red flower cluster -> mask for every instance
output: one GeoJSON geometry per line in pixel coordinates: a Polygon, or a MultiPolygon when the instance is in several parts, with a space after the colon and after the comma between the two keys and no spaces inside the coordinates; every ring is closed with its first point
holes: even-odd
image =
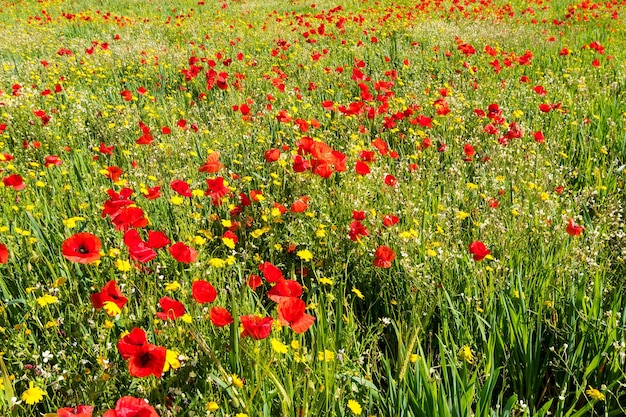
{"type": "MultiPolygon", "coordinates": [[[[117,346],[119,352],[123,359],[128,361],[129,371],[132,376],[141,378],[153,375],[158,378],[161,377],[166,361],[166,355],[167,351],[165,347],[157,346],[148,343],[145,331],[139,328],[134,328],[131,332],[119,340],[117,346]]],[[[124,416],[132,414],[117,414],[117,416],[124,416]]],[[[111,416],[116,416],[116,414],[111,414],[111,416]]]]}
{"type": "Polygon", "coordinates": [[[140,207],[134,206],[134,202],[128,198],[135,192],[132,189],[124,188],[118,193],[111,189],[106,191],[110,198],[104,202],[104,206],[102,214],[103,219],[108,215],[116,230],[125,232],[131,228],[138,228],[145,227],[148,223],[144,212],[140,207]]]}
{"type": "Polygon", "coordinates": [[[315,174],[327,179],[335,172],[342,172],[346,171],[347,155],[333,149],[323,142],[314,141],[311,137],[305,136],[298,143],[298,155],[294,157],[293,166],[294,171],[299,172],[310,170],[315,174]]]}
{"type": "Polygon", "coordinates": [[[148,239],[146,242],[141,238],[137,229],[130,229],[124,233],[124,242],[129,250],[129,254],[132,259],[142,263],[148,262],[157,256],[155,249],[160,249],[170,244],[170,241],[164,233],[159,231],[148,231],[148,239]]]}
{"type": "Polygon", "coordinates": [[[68,407],[57,410],[57,417],[92,417],[92,415],[94,408],[93,406],[80,405],[72,409],[68,407]]]}
{"type": "Polygon", "coordinates": [[[95,309],[99,309],[104,307],[106,302],[111,302],[115,304],[120,310],[124,307],[128,300],[121,292],[115,280],[110,280],[102,289],[99,293],[93,294],[91,296],[91,301],[95,309]]]}
{"type": "Polygon", "coordinates": [[[116,404],[115,409],[109,410],[104,413],[102,417],[159,417],[159,415],[153,407],[148,404],[145,400],[128,396],[126,396],[119,399],[116,404]]]}

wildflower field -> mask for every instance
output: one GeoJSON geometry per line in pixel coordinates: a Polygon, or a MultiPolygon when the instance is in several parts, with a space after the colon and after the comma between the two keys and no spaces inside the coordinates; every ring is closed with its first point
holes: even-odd
{"type": "Polygon", "coordinates": [[[626,1],[571,0],[319,0],[142,0],[0,0],[0,415],[64,417],[247,416],[626,416],[626,193],[626,1]]]}

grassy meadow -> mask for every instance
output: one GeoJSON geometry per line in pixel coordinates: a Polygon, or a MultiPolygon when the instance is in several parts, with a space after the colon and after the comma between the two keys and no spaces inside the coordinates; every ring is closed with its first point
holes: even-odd
{"type": "Polygon", "coordinates": [[[462,416],[626,416],[626,193],[626,5],[625,1],[491,0],[289,0],[143,0],[0,0],[0,412],[2,416],[88,417],[247,416],[462,416]]]}

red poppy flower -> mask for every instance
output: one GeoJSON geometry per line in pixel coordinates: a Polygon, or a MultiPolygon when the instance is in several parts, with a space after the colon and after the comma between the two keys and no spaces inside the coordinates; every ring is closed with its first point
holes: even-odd
{"type": "Polygon", "coordinates": [[[117,344],[118,351],[124,360],[128,360],[130,357],[141,354],[145,349],[148,344],[146,334],[144,330],[140,328],[133,328],[130,333],[129,333],[120,339],[117,344]]]}
{"type": "Polygon", "coordinates": [[[355,220],[360,221],[364,220],[366,218],[366,214],[365,211],[361,211],[353,210],[352,214],[352,218],[355,220]]]}
{"type": "Polygon", "coordinates": [[[296,213],[300,213],[305,211],[308,209],[308,205],[309,197],[305,196],[303,196],[294,201],[294,202],[291,206],[291,212],[296,213]]]}
{"type": "Polygon", "coordinates": [[[90,233],[84,232],[72,235],[62,243],[62,253],[65,258],[72,262],[86,264],[100,259],[101,242],[98,237],[90,233]]]}
{"type": "Polygon", "coordinates": [[[306,305],[304,301],[296,297],[286,297],[280,300],[278,308],[278,317],[281,324],[290,326],[295,333],[303,333],[315,322],[315,317],[305,313],[306,305]]]}
{"type": "Polygon", "coordinates": [[[534,132],[533,135],[534,138],[537,143],[542,143],[545,141],[545,137],[541,130],[540,131],[534,132]]]}
{"type": "Polygon", "coordinates": [[[223,327],[230,324],[234,321],[232,316],[228,310],[222,307],[215,306],[210,309],[210,319],[213,324],[219,327],[223,327]]]}
{"type": "Polygon", "coordinates": [[[102,289],[99,293],[93,294],[91,296],[91,301],[95,309],[103,308],[105,302],[112,302],[118,306],[120,310],[122,309],[128,300],[121,292],[117,285],[115,280],[110,280],[102,289]]]}
{"type": "Polygon", "coordinates": [[[48,155],[50,156],[46,156],[44,164],[45,167],[58,166],[60,166],[62,164],[62,160],[58,157],[53,155],[48,155]]]}
{"type": "Polygon", "coordinates": [[[539,105],[539,109],[543,112],[550,112],[553,108],[551,104],[547,103],[542,103],[539,105]]]}
{"type": "Polygon", "coordinates": [[[202,280],[198,280],[192,283],[192,295],[195,301],[202,303],[210,303],[214,301],[217,297],[217,293],[214,287],[207,281],[202,280]]]}
{"type": "Polygon", "coordinates": [[[9,253],[7,248],[4,244],[0,243],[0,264],[6,264],[9,258],[9,253]]]}
{"type": "Polygon", "coordinates": [[[197,261],[198,251],[186,245],[182,242],[178,242],[171,246],[169,249],[170,254],[178,261],[184,263],[191,263],[197,261]]]}
{"type": "Polygon", "coordinates": [[[131,228],[139,228],[147,226],[148,220],[146,219],[144,211],[139,207],[123,207],[116,212],[110,215],[111,220],[114,225],[116,230],[125,232],[131,228]]]}
{"type": "Polygon", "coordinates": [[[349,236],[352,241],[357,241],[363,236],[368,236],[369,234],[367,229],[360,221],[356,220],[350,223],[350,225],[349,236]]]}
{"type": "Polygon", "coordinates": [[[362,176],[366,175],[370,173],[370,169],[367,164],[360,160],[357,160],[355,168],[356,173],[362,176]]]}
{"type": "Polygon", "coordinates": [[[145,400],[128,396],[126,396],[119,399],[114,410],[109,410],[104,413],[103,417],[159,417],[159,415],[153,407],[148,404],[145,400]]]}
{"type": "Polygon", "coordinates": [[[279,282],[269,290],[267,294],[270,299],[278,303],[280,302],[282,298],[289,297],[300,297],[302,294],[302,287],[297,281],[291,280],[284,280],[279,282]]]}
{"type": "Polygon", "coordinates": [[[12,187],[14,190],[19,191],[23,190],[26,187],[26,183],[24,183],[23,178],[19,175],[17,174],[13,174],[3,179],[3,182],[6,187],[12,187]]]}
{"type": "Polygon", "coordinates": [[[277,161],[280,157],[280,150],[277,148],[273,148],[266,151],[265,151],[264,155],[265,161],[269,163],[277,161]]]}
{"type": "Polygon", "coordinates": [[[188,183],[186,181],[180,180],[176,179],[178,180],[174,180],[170,183],[170,187],[178,194],[184,197],[192,197],[192,193],[188,183]]]}
{"type": "Polygon", "coordinates": [[[143,193],[144,197],[148,199],[149,200],[153,200],[159,198],[161,195],[160,190],[161,186],[157,186],[150,188],[146,189],[143,193]]]}
{"type": "Polygon", "coordinates": [[[99,146],[98,151],[103,154],[111,155],[112,154],[115,147],[114,145],[108,146],[103,142],[101,142],[99,146]]]}
{"type": "Polygon", "coordinates": [[[212,198],[214,205],[218,205],[220,199],[226,195],[230,193],[230,191],[228,187],[224,185],[224,181],[223,177],[218,177],[214,179],[207,179],[206,181],[208,188],[205,192],[205,196],[206,195],[212,198]]]}
{"type": "Polygon", "coordinates": [[[389,227],[398,223],[399,222],[399,218],[397,216],[393,215],[384,215],[383,218],[383,224],[387,227],[389,227]]]}
{"type": "Polygon", "coordinates": [[[161,298],[159,302],[162,311],[156,313],[157,317],[164,321],[169,319],[174,320],[180,317],[185,314],[185,309],[184,305],[180,302],[171,298],[166,296],[161,298]]]}
{"type": "Polygon", "coordinates": [[[122,174],[123,174],[123,170],[120,168],[116,166],[108,166],[110,167],[106,168],[107,174],[106,172],[105,176],[113,181],[118,181],[122,174]]]}
{"type": "Polygon", "coordinates": [[[142,378],[152,375],[158,378],[162,375],[166,360],[167,349],[165,347],[148,344],[141,353],[134,355],[129,358],[129,372],[131,376],[142,378]]]}
{"type": "Polygon", "coordinates": [[[270,334],[273,321],[273,317],[261,317],[254,315],[246,315],[240,317],[240,321],[243,327],[243,330],[241,334],[241,338],[248,336],[256,340],[266,339],[270,334]]]}
{"type": "Polygon", "coordinates": [[[93,406],[80,405],[74,408],[62,408],[56,411],[57,417],[92,417],[92,415],[94,408],[93,406]]]}
{"type": "Polygon", "coordinates": [[[172,242],[170,240],[162,231],[148,231],[148,240],[146,241],[146,245],[151,248],[155,249],[159,249],[168,245],[172,242]]]}
{"type": "Polygon", "coordinates": [[[575,223],[573,219],[569,219],[568,225],[566,229],[566,232],[571,236],[577,236],[581,235],[584,229],[584,227],[579,225],[575,223]]]}
{"type": "Polygon", "coordinates": [[[389,186],[394,187],[396,187],[398,184],[396,177],[390,174],[386,174],[384,178],[384,183],[389,186]]]}
{"type": "Polygon", "coordinates": [[[387,155],[388,151],[388,146],[386,142],[379,138],[377,138],[372,141],[372,145],[377,149],[382,156],[383,156],[387,155]]]}
{"type": "Polygon", "coordinates": [[[476,261],[480,261],[484,259],[485,257],[491,253],[486,247],[484,243],[480,241],[473,241],[469,246],[469,250],[472,255],[473,255],[473,259],[476,261]]]}
{"type": "Polygon", "coordinates": [[[471,160],[471,156],[472,158],[475,154],[476,153],[474,147],[470,144],[466,144],[464,147],[464,152],[467,158],[471,160]]]}
{"type": "Polygon", "coordinates": [[[248,279],[247,281],[247,285],[254,291],[255,290],[262,285],[262,282],[261,277],[255,274],[251,274],[248,279]]]}
{"type": "Polygon", "coordinates": [[[382,268],[391,268],[392,262],[395,258],[395,252],[389,247],[383,245],[378,247],[375,253],[375,257],[373,263],[374,266],[382,268]]]}
{"type": "Polygon", "coordinates": [[[124,242],[129,250],[129,254],[132,259],[140,262],[145,263],[153,259],[157,256],[157,253],[143,241],[139,235],[138,231],[136,229],[132,229],[125,232],[124,237],[124,242]]]}
{"type": "Polygon", "coordinates": [[[219,162],[220,152],[214,151],[208,156],[206,161],[203,166],[199,167],[199,172],[211,173],[215,173],[219,171],[224,165],[219,162]]]}
{"type": "Polygon", "coordinates": [[[282,281],[284,278],[282,271],[271,263],[267,261],[260,265],[259,264],[259,269],[263,274],[267,281],[273,283],[282,281]]]}

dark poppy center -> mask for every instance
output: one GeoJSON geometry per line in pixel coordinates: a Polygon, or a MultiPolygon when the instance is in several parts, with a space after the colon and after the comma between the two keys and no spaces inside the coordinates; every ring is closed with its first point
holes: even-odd
{"type": "Polygon", "coordinates": [[[141,366],[144,367],[149,365],[152,359],[152,357],[149,352],[145,352],[147,353],[142,354],[139,359],[140,359],[141,366]]]}
{"type": "Polygon", "coordinates": [[[83,244],[81,244],[77,249],[78,253],[83,254],[87,254],[89,253],[89,249],[83,244]]]}

